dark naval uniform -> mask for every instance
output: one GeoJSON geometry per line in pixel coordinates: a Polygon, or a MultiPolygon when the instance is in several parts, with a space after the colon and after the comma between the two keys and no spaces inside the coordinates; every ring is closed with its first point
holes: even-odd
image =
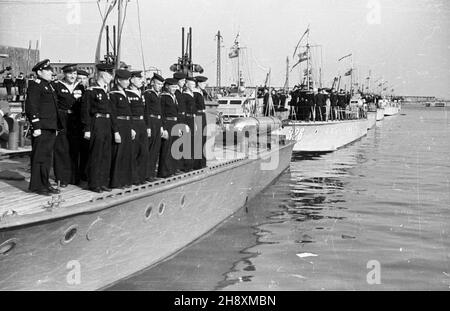
{"type": "Polygon", "coordinates": [[[36,79],[35,81],[31,81],[27,92],[27,96],[25,104],[25,111],[34,131],[41,130],[41,135],[36,137],[32,136],[31,169],[31,176],[29,190],[35,192],[48,192],[50,186],[49,179],[49,175],[52,163],[52,158],[56,135],[56,132],[59,126],[57,108],[57,101],[55,92],[51,84],[47,80],[36,79]]]}
{"type": "Polygon", "coordinates": [[[110,179],[111,159],[111,148],[113,124],[115,120],[112,116],[111,102],[105,88],[97,84],[88,88],[83,96],[81,111],[81,119],[85,132],[91,132],[89,148],[89,157],[87,167],[88,187],[93,190],[103,187],[108,187],[110,179]]]}
{"type": "Polygon", "coordinates": [[[186,91],[182,95],[182,101],[186,111],[185,117],[185,121],[188,126],[190,130],[190,153],[189,151],[190,157],[184,160],[184,171],[190,171],[194,169],[194,157],[193,153],[194,149],[195,129],[195,125],[194,121],[196,108],[195,104],[194,95],[186,91]]]}
{"type": "Polygon", "coordinates": [[[130,105],[132,117],[132,127],[136,132],[136,136],[132,144],[133,146],[133,156],[132,160],[133,168],[133,184],[137,184],[144,183],[147,177],[148,164],[149,154],[147,128],[148,116],[146,118],[145,99],[139,90],[126,90],[126,92],[130,105]]]}
{"type": "MultiPolygon", "coordinates": [[[[187,119],[186,114],[187,112],[185,104],[183,98],[182,93],[179,89],[175,91],[175,96],[177,101],[178,107],[178,118],[177,123],[187,125],[187,119]]],[[[176,161],[177,165],[177,169],[180,170],[185,171],[185,160],[186,159],[182,158],[176,161]]],[[[183,150],[183,146],[180,147],[180,152],[184,151],[183,150]]],[[[189,135],[184,131],[183,131],[183,135],[189,135]]]]}
{"type": "Polygon", "coordinates": [[[63,186],[69,184],[78,184],[80,179],[79,172],[80,147],[81,135],[80,111],[81,105],[82,89],[80,85],[76,84],[72,86],[66,84],[62,81],[55,81],[53,84],[57,97],[57,104],[59,116],[61,123],[62,129],[58,134],[56,138],[54,150],[54,167],[55,179],[63,186]]]}
{"type": "Polygon", "coordinates": [[[15,82],[18,88],[18,91],[19,95],[25,95],[26,83],[26,82],[25,78],[21,75],[18,77],[17,77],[15,82]]]}
{"type": "Polygon", "coordinates": [[[194,153],[194,169],[200,169],[206,167],[206,160],[204,148],[206,141],[205,129],[206,125],[206,112],[205,101],[203,92],[199,91],[194,91],[195,111],[195,121],[197,132],[195,135],[194,148],[193,155],[194,153]]]}
{"type": "Polygon", "coordinates": [[[178,167],[177,162],[174,158],[171,150],[173,143],[178,137],[177,135],[172,135],[172,130],[177,123],[179,114],[177,104],[176,97],[169,93],[161,93],[161,102],[162,124],[164,130],[168,132],[169,137],[162,140],[159,160],[158,171],[158,177],[164,178],[173,175],[178,167]]]}
{"type": "Polygon", "coordinates": [[[131,121],[131,108],[127,96],[124,91],[119,91],[118,89],[114,89],[109,93],[112,106],[113,116],[116,120],[113,124],[113,133],[119,132],[121,139],[121,143],[116,143],[113,139],[112,152],[111,175],[110,188],[118,188],[132,185],[132,147],[131,128],[132,130],[131,121]]]}
{"type": "Polygon", "coordinates": [[[148,90],[144,92],[144,96],[146,111],[146,115],[145,115],[147,127],[151,129],[151,136],[148,140],[149,155],[148,162],[147,178],[150,179],[156,177],[156,166],[158,161],[161,144],[161,128],[162,124],[161,107],[161,100],[159,95],[153,90],[148,90]]]}

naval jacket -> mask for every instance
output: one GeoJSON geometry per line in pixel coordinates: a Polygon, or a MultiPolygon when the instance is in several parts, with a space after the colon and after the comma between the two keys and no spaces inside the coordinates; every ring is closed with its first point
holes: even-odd
{"type": "Polygon", "coordinates": [[[194,94],[186,91],[182,93],[182,99],[183,105],[185,109],[186,113],[191,114],[191,115],[196,113],[196,105],[194,97],[194,94]]]}
{"type": "Polygon", "coordinates": [[[179,115],[177,101],[175,96],[169,93],[165,92],[161,94],[161,101],[162,121],[163,127],[167,122],[167,118],[179,118],[179,115]]]}
{"type": "Polygon", "coordinates": [[[45,129],[56,130],[61,128],[57,111],[57,100],[55,92],[51,84],[45,80],[37,79],[33,81],[30,81],[25,102],[25,112],[34,130],[41,129],[45,129]]]}
{"type": "Polygon", "coordinates": [[[113,123],[115,123],[115,119],[112,115],[111,100],[110,102],[109,95],[105,92],[106,87],[99,86],[96,82],[96,84],[88,88],[84,93],[81,105],[81,120],[85,132],[89,132],[91,129],[92,118],[93,120],[95,118],[97,113],[104,114],[109,114],[109,118],[111,121],[111,125],[114,129],[113,123]]]}
{"type": "MultiPolygon", "coordinates": [[[[110,97],[112,111],[112,115],[113,115],[112,119],[117,120],[117,117],[130,117],[130,121],[131,119],[132,114],[131,110],[130,103],[127,96],[125,92],[115,88],[109,93],[110,97]]],[[[112,125],[113,131],[114,132],[118,132],[118,128],[116,120],[112,125]]]]}
{"type": "Polygon", "coordinates": [[[57,106],[59,114],[64,113],[70,114],[74,116],[78,121],[80,118],[82,97],[84,90],[83,86],[77,82],[73,86],[69,85],[62,81],[56,81],[51,83],[55,91],[57,99],[57,106]]]}
{"type": "Polygon", "coordinates": [[[148,115],[146,112],[145,99],[143,95],[140,90],[136,90],[128,89],[125,91],[128,98],[129,104],[130,102],[131,113],[133,117],[140,117],[142,116],[144,121],[147,126],[148,124],[148,115]]]}
{"type": "Polygon", "coordinates": [[[195,109],[195,114],[199,114],[201,112],[199,111],[205,110],[205,102],[204,95],[201,90],[194,90],[195,109]]]}
{"type": "Polygon", "coordinates": [[[149,114],[156,115],[161,115],[161,101],[160,97],[158,93],[152,89],[144,91],[144,96],[147,118],[149,114]]]}

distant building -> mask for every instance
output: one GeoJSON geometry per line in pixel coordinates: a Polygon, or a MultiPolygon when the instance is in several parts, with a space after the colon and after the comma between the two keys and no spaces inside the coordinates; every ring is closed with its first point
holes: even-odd
{"type": "MultiPolygon", "coordinates": [[[[6,67],[11,67],[10,73],[15,77],[21,72],[22,72],[26,75],[30,74],[32,68],[39,60],[39,50],[25,48],[0,45],[0,71],[6,70],[6,67]]],[[[3,77],[0,79],[3,80],[3,77]]]]}

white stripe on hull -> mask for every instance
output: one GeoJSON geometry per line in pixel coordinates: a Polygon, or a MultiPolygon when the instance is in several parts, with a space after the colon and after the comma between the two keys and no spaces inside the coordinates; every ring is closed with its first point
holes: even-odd
{"type": "Polygon", "coordinates": [[[368,119],[360,119],[358,120],[335,121],[327,122],[298,122],[285,125],[281,131],[281,133],[285,135],[288,140],[295,139],[297,142],[294,147],[294,151],[301,152],[329,152],[334,151],[358,139],[367,134],[368,124],[368,119]]]}

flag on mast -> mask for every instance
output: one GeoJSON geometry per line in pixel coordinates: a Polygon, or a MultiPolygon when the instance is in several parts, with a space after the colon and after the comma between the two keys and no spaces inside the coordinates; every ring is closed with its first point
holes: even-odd
{"type": "Polygon", "coordinates": [[[338,61],[340,61],[353,55],[352,54],[352,53],[349,54],[344,56],[339,59],[338,61]]]}
{"type": "Polygon", "coordinates": [[[310,27],[310,26],[309,24],[305,32],[300,39],[295,49],[293,55],[293,59],[299,46],[305,35],[309,33],[310,27]]]}
{"type": "Polygon", "coordinates": [[[354,69],[350,68],[344,75],[346,76],[350,76],[352,74],[352,70],[354,69]]]}

